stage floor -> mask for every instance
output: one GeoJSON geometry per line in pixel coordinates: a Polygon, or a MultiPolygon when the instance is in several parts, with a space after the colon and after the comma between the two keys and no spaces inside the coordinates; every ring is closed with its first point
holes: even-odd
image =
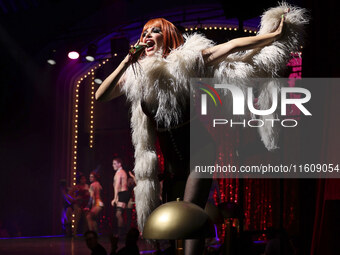
{"type": "MultiPolygon", "coordinates": [[[[91,251],[87,247],[85,241],[83,237],[77,237],[76,239],[64,237],[52,237],[46,238],[31,238],[9,239],[0,239],[0,254],[3,255],[86,255],[86,254],[90,255],[91,251]]],[[[147,243],[143,240],[139,240],[138,244],[141,254],[151,254],[154,250],[153,246],[147,243]]],[[[100,236],[99,243],[105,248],[108,254],[111,252],[111,248],[109,238],[100,236]]],[[[118,249],[122,248],[124,245],[123,241],[118,243],[118,249]]],[[[162,249],[166,248],[169,245],[166,243],[162,243],[161,246],[162,249]]]]}

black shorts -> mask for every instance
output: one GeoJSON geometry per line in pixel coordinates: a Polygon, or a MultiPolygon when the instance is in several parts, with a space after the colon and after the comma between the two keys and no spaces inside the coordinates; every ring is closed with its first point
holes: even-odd
{"type": "Polygon", "coordinates": [[[127,191],[120,191],[122,192],[118,192],[118,201],[121,202],[125,203],[127,204],[130,198],[129,192],[127,191]]]}

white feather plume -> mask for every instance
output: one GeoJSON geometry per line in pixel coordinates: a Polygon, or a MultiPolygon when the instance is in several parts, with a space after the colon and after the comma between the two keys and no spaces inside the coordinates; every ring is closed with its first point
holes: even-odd
{"type": "MultiPolygon", "coordinates": [[[[251,79],[258,78],[277,78],[282,73],[291,57],[291,52],[295,52],[300,50],[300,46],[303,44],[304,26],[308,23],[309,19],[306,9],[290,5],[283,1],[279,6],[268,9],[261,17],[261,26],[256,36],[272,32],[277,28],[281,20],[281,16],[289,7],[290,11],[286,15],[283,33],[280,38],[269,45],[262,48],[249,50],[242,52],[238,52],[231,54],[216,66],[213,71],[213,76],[221,83],[232,83],[238,85],[246,96],[251,79]]],[[[264,126],[258,128],[261,139],[268,150],[273,150],[277,148],[279,133],[278,125],[272,126],[270,122],[265,122],[264,126]]],[[[264,86],[256,87],[259,91],[258,105],[259,109],[267,109],[271,107],[272,97],[268,89],[279,84],[271,80],[264,86]]],[[[277,112],[269,116],[261,116],[260,119],[267,118],[271,119],[277,117],[277,112]]],[[[229,96],[226,89],[224,95],[229,96]]],[[[247,116],[252,116],[248,111],[247,116]]],[[[231,105],[226,106],[231,108],[231,105]]]]}

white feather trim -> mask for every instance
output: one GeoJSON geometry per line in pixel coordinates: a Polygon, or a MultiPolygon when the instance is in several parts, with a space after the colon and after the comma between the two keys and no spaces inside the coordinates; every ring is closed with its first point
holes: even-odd
{"type": "Polygon", "coordinates": [[[132,138],[135,149],[135,164],[134,168],[137,184],[135,188],[137,217],[139,229],[142,231],[146,220],[149,215],[159,204],[159,183],[157,178],[158,166],[157,155],[155,149],[155,131],[149,119],[142,110],[140,101],[144,100],[148,105],[152,105],[157,109],[156,116],[156,122],[161,125],[167,127],[175,126],[180,123],[183,109],[190,93],[190,77],[202,76],[204,72],[204,63],[201,52],[202,50],[213,46],[213,42],[202,35],[198,34],[184,35],[185,43],[179,47],[171,51],[167,58],[163,58],[159,52],[150,57],[146,57],[139,61],[140,66],[136,64],[136,76],[131,65],[126,71],[126,81],[122,88],[128,98],[132,103],[131,109],[132,111],[131,123],[132,131],[132,138]]]}
{"type": "MultiPolygon", "coordinates": [[[[268,33],[274,31],[277,27],[281,20],[281,15],[289,8],[291,9],[286,16],[284,30],[280,39],[267,46],[260,49],[255,49],[231,54],[215,67],[213,76],[221,83],[230,83],[237,84],[243,91],[245,96],[250,79],[257,78],[262,78],[279,77],[280,73],[286,68],[286,65],[291,57],[291,52],[298,51],[303,42],[304,29],[304,25],[308,23],[309,18],[306,9],[290,5],[282,1],[277,7],[269,9],[262,15],[260,29],[257,35],[268,33]]],[[[273,150],[277,148],[279,128],[272,128],[267,121],[267,125],[258,128],[261,139],[268,150],[273,150]]],[[[260,109],[267,109],[271,106],[272,94],[267,92],[273,84],[268,82],[267,85],[259,87],[259,96],[258,105],[260,109]]],[[[277,111],[270,116],[263,116],[259,118],[273,118],[277,116],[277,111]]],[[[229,92],[225,90],[226,96],[229,92]]],[[[251,115],[248,111],[246,115],[251,115]]],[[[231,105],[226,106],[231,108],[231,105]]]]}

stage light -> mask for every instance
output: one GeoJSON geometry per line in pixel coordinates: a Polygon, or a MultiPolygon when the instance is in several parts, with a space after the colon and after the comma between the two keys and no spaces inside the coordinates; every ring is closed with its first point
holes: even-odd
{"type": "Polygon", "coordinates": [[[72,51],[68,53],[68,57],[71,59],[78,59],[79,57],[79,53],[75,51],[72,51]]]}
{"type": "Polygon", "coordinates": [[[98,69],[96,72],[94,79],[94,83],[98,84],[99,85],[102,83],[105,78],[104,74],[103,69],[98,69]]]}
{"type": "Polygon", "coordinates": [[[49,54],[47,61],[47,63],[51,65],[55,65],[56,63],[56,51],[54,48],[49,54]]]}
{"type": "Polygon", "coordinates": [[[103,80],[99,78],[95,78],[95,80],[94,80],[96,84],[100,85],[103,81],[101,81],[103,80]]]}
{"type": "Polygon", "coordinates": [[[55,65],[56,63],[56,61],[52,59],[48,59],[47,62],[48,63],[51,65],[55,65]]]}
{"type": "Polygon", "coordinates": [[[87,61],[92,62],[95,60],[95,56],[97,49],[97,45],[93,44],[91,44],[88,46],[88,50],[86,55],[85,58],[87,61]]]}

